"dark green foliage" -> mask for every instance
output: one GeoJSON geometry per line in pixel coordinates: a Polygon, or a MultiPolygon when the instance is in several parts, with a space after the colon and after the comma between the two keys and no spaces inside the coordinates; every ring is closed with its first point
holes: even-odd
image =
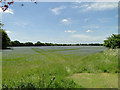
{"type": "Polygon", "coordinates": [[[8,48],[6,47],[9,45],[10,39],[7,34],[4,30],[0,28],[0,36],[2,36],[2,49],[8,48]]]}
{"type": "Polygon", "coordinates": [[[33,46],[33,43],[31,42],[27,42],[26,41],[25,46],[33,46]]]}
{"type": "Polygon", "coordinates": [[[12,46],[20,46],[20,42],[16,40],[17,41],[11,41],[9,45],[12,46]]]}
{"type": "Polygon", "coordinates": [[[18,41],[11,41],[9,45],[12,46],[103,46],[103,44],[96,43],[84,44],[60,44],[46,43],[42,43],[39,41],[37,41],[37,42],[33,44],[32,42],[28,42],[22,43],[18,41]]]}
{"type": "Polygon", "coordinates": [[[32,46],[35,45],[31,42],[21,43],[19,41],[15,40],[16,41],[11,41],[9,45],[10,46],[32,46]]]}
{"type": "Polygon", "coordinates": [[[38,46],[45,46],[45,44],[40,42],[39,40],[38,42],[33,45],[38,46]]]}
{"type": "Polygon", "coordinates": [[[108,37],[107,40],[104,40],[104,46],[110,48],[115,49],[116,48],[120,48],[120,34],[116,35],[118,34],[114,35],[116,34],[112,34],[112,36],[108,37]]]}

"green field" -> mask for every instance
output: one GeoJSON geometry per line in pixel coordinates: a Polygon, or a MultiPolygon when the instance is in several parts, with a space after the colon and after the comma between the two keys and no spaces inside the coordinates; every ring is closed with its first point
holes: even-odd
{"type": "Polygon", "coordinates": [[[111,49],[107,49],[103,47],[83,47],[77,46],[65,47],[56,47],[52,46],[54,47],[15,47],[9,50],[3,50],[2,58],[2,84],[3,88],[117,88],[118,86],[118,49],[113,50],[111,49]]]}

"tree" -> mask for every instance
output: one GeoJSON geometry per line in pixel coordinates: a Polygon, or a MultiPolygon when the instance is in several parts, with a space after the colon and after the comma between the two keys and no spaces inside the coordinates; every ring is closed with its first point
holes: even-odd
{"type": "Polygon", "coordinates": [[[26,41],[25,46],[33,46],[33,43],[31,42],[27,42],[26,41]]]}
{"type": "Polygon", "coordinates": [[[38,46],[42,45],[41,44],[41,42],[39,41],[33,45],[38,46]]]}
{"type": "Polygon", "coordinates": [[[0,28],[0,36],[2,36],[2,49],[8,48],[6,47],[9,45],[10,39],[7,34],[4,30],[0,28]]]}
{"type": "MultiPolygon", "coordinates": [[[[3,6],[0,6],[2,8],[3,12],[7,10],[9,7],[11,5],[15,3],[15,0],[7,0],[9,1],[5,0],[0,0],[0,3],[3,3],[1,5],[3,6]]],[[[30,1],[35,3],[36,5],[37,3],[37,2],[33,0],[30,0],[30,1]]],[[[23,2],[21,5],[22,6],[24,6],[23,2]]]]}
{"type": "Polygon", "coordinates": [[[120,48],[120,34],[115,34],[117,35],[113,34],[111,35],[113,36],[108,37],[107,40],[104,40],[104,44],[102,44],[106,47],[114,49],[116,48],[120,48]]]}
{"type": "Polygon", "coordinates": [[[20,42],[16,40],[15,41],[11,41],[9,45],[12,46],[20,46],[20,42]]]}
{"type": "Polygon", "coordinates": [[[1,23],[1,20],[0,22],[0,44],[1,42],[0,47],[1,45],[0,49],[4,49],[7,48],[8,44],[9,46],[10,39],[7,34],[2,28],[4,24],[1,23]]]}

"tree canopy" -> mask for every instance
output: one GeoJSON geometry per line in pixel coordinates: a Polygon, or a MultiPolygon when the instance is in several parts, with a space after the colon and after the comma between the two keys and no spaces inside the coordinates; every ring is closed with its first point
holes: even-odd
{"type": "Polygon", "coordinates": [[[0,28],[0,37],[2,37],[2,49],[8,48],[6,47],[9,45],[10,39],[7,34],[4,30],[0,28]]]}
{"type": "Polygon", "coordinates": [[[107,40],[104,40],[104,44],[102,44],[106,47],[114,49],[116,48],[120,48],[120,34],[112,34],[112,36],[108,37],[107,40]]]}

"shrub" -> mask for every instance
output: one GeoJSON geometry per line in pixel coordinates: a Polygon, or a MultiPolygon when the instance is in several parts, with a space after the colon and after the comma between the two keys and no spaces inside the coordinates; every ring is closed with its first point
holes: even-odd
{"type": "Polygon", "coordinates": [[[107,40],[104,40],[104,44],[102,44],[106,47],[114,49],[116,48],[120,48],[120,34],[115,34],[117,35],[113,34],[111,35],[113,36],[108,37],[107,40]]]}

